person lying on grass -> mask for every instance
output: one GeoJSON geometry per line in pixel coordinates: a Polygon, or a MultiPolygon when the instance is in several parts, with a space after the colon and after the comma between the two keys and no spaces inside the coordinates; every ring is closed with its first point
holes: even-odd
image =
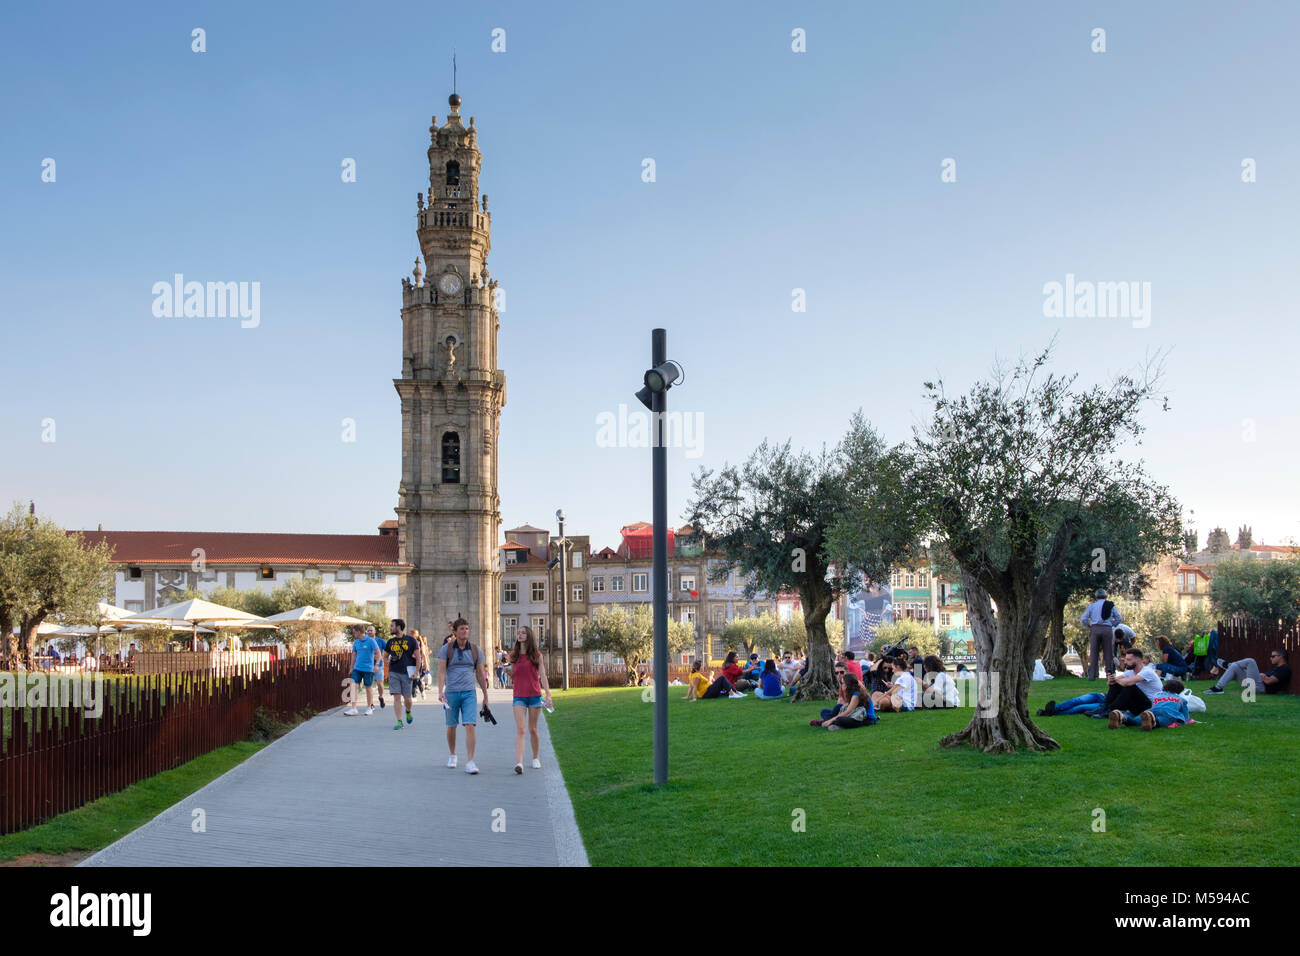
{"type": "Polygon", "coordinates": [[[845,729],[853,729],[877,723],[877,717],[870,697],[855,676],[850,673],[844,673],[840,679],[840,698],[843,703],[837,705],[835,709],[821,720],[809,722],[815,726],[821,726],[828,730],[845,729]]]}
{"type": "Polygon", "coordinates": [[[1149,708],[1136,715],[1126,710],[1112,710],[1109,715],[1108,728],[1115,729],[1124,726],[1139,726],[1145,731],[1150,731],[1158,727],[1177,727],[1191,722],[1189,712],[1188,701],[1180,694],[1184,689],[1182,682],[1176,679],[1170,679],[1164,683],[1162,690],[1156,694],[1152,700],[1149,708]]]}

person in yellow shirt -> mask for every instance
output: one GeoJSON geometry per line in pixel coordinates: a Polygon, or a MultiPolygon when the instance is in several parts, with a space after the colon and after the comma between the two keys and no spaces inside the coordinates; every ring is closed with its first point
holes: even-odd
{"type": "Polygon", "coordinates": [[[688,690],[685,700],[711,699],[728,696],[734,689],[725,675],[719,675],[714,681],[712,672],[707,676],[701,672],[702,661],[697,659],[693,664],[688,683],[688,690]]]}

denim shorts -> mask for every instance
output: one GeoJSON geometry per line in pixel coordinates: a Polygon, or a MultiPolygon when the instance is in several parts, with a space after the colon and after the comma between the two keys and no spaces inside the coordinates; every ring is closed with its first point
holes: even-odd
{"type": "Polygon", "coordinates": [[[476,705],[476,692],[471,690],[467,692],[446,692],[447,707],[445,711],[447,727],[455,727],[461,724],[468,726],[475,725],[477,720],[476,705]]]}
{"type": "Polygon", "coordinates": [[[543,704],[543,696],[531,696],[527,697],[513,697],[513,706],[522,706],[528,708],[540,708],[543,704]]]}
{"type": "Polygon", "coordinates": [[[367,687],[371,687],[373,682],[373,672],[369,671],[353,670],[351,679],[354,683],[361,684],[367,687]]]}

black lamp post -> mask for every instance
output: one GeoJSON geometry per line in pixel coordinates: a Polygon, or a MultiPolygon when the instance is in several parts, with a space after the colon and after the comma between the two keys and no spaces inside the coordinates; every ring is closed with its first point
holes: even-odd
{"type": "Polygon", "coordinates": [[[652,366],[644,375],[644,387],[635,395],[652,413],[653,570],[655,583],[653,601],[654,628],[653,637],[654,669],[654,781],[657,786],[666,785],[668,773],[668,740],[667,731],[668,709],[667,671],[668,665],[667,632],[667,514],[666,491],[666,393],[681,376],[681,366],[666,359],[666,329],[653,329],[652,334],[652,366]]]}

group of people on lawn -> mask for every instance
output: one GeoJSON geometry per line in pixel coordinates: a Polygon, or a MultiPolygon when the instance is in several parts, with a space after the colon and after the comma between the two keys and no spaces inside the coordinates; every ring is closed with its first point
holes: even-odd
{"type": "MultiPolygon", "coordinates": [[[[961,701],[957,686],[938,656],[921,657],[915,647],[878,656],[869,652],[864,666],[852,651],[839,651],[834,666],[838,702],[809,723],[827,729],[851,729],[877,723],[879,713],[912,711],[918,708],[955,708],[961,701]]],[[[735,651],[727,654],[721,673],[704,675],[699,659],[692,666],[685,700],[744,696],[750,690],[760,699],[776,699],[792,693],[807,670],[807,660],[798,660],[787,650],[780,661],[771,658],[764,662],[754,653],[742,667],[735,651]]]]}
{"type": "Polygon", "coordinates": [[[1204,702],[1192,695],[1179,676],[1193,677],[1203,668],[1219,679],[1205,693],[1222,694],[1227,683],[1238,682],[1269,695],[1287,691],[1291,678],[1287,650],[1280,648],[1270,653],[1270,669],[1262,675],[1255,660],[1248,658],[1231,663],[1221,660],[1205,666],[1217,650],[1217,632],[1188,648],[1186,658],[1167,638],[1157,638],[1159,662],[1133,647],[1133,631],[1122,624],[1121,614],[1102,589],[1098,589],[1080,620],[1090,628],[1090,661],[1087,678],[1097,680],[1099,663],[1104,655],[1108,691],[1081,695],[1058,703],[1050,700],[1037,716],[1084,715],[1108,720],[1108,727],[1139,726],[1146,730],[1189,723],[1191,710],[1204,710],[1204,702]],[[1126,670],[1116,673],[1115,657],[1121,657],[1126,670]]]}

